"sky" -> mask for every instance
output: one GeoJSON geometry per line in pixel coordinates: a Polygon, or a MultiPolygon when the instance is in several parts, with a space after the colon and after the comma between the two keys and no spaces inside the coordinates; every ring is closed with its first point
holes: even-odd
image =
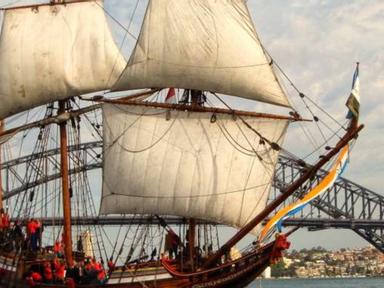
{"type": "MultiPolygon", "coordinates": [[[[250,0],[248,3],[262,41],[274,58],[299,88],[323,107],[341,122],[345,114],[345,102],[350,92],[352,77],[356,61],[360,62],[361,121],[365,126],[351,154],[351,161],[344,176],[349,179],[383,195],[384,157],[382,150],[384,146],[384,122],[382,118],[384,111],[384,104],[382,92],[384,87],[384,2],[371,0],[339,1],[302,0],[286,1],[281,0],[263,1],[250,0]]],[[[331,248],[339,248],[344,246],[355,247],[368,244],[349,230],[332,230],[327,232],[298,232],[292,237],[293,247],[310,247],[320,245],[331,248]]]]}
{"type": "MultiPolygon", "coordinates": [[[[384,74],[383,70],[384,56],[384,0],[355,0],[351,1],[339,0],[249,0],[248,4],[259,35],[265,47],[274,59],[300,90],[329,112],[340,122],[344,122],[346,109],[344,104],[350,92],[352,77],[356,62],[360,61],[361,121],[367,126],[362,131],[351,155],[351,162],[344,176],[349,179],[383,195],[384,169],[384,154],[381,149],[384,145],[384,122],[381,117],[384,113],[384,102],[381,98],[384,87],[384,74]]],[[[329,248],[336,248],[348,246],[363,246],[368,244],[350,231],[335,231],[329,232],[299,232],[292,237],[296,248],[322,245],[329,248]]],[[[106,0],[106,10],[125,27],[129,26],[132,13],[136,4],[136,0],[106,0]]],[[[140,26],[140,22],[146,6],[147,0],[139,0],[129,31],[137,36],[140,26]]],[[[303,152],[294,144],[297,140],[297,129],[292,128],[293,138],[287,138],[286,146],[300,156],[303,152]]],[[[113,20],[109,19],[114,35],[120,44],[125,33],[113,20]]],[[[123,52],[128,56],[135,41],[129,36],[123,44],[123,52]]],[[[36,1],[2,1],[1,6],[5,3],[14,3],[19,4],[36,1]]],[[[240,107],[249,107],[250,103],[246,101],[234,103],[240,107]]],[[[326,123],[335,127],[334,123],[319,112],[318,116],[323,117],[326,123]]],[[[297,103],[298,95],[292,94],[293,103],[297,103]]]]}
{"type": "Polygon", "coordinates": [[[384,112],[384,104],[382,93],[384,86],[384,74],[383,70],[384,56],[384,1],[258,1],[248,1],[257,26],[266,47],[298,87],[338,119],[342,119],[345,114],[345,100],[349,94],[355,62],[360,61],[361,116],[361,120],[366,126],[362,132],[351,157],[351,163],[346,176],[363,185],[377,192],[381,192],[383,182],[384,166],[384,154],[380,152],[384,144],[384,122],[381,116],[384,112]]]}

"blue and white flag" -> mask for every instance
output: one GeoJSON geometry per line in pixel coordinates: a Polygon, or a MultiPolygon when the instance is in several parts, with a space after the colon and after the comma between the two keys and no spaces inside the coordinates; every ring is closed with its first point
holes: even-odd
{"type": "Polygon", "coordinates": [[[348,119],[354,118],[358,119],[359,115],[360,103],[360,94],[359,73],[359,63],[357,63],[356,69],[353,78],[352,86],[352,90],[350,95],[345,105],[349,108],[349,112],[347,116],[348,119]]]}

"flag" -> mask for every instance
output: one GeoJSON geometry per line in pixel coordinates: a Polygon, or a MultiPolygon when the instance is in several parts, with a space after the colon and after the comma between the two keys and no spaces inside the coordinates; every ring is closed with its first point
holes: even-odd
{"type": "Polygon", "coordinates": [[[166,103],[170,103],[171,104],[176,103],[176,96],[175,89],[173,88],[169,88],[168,92],[166,96],[165,101],[166,103]]]}
{"type": "Polygon", "coordinates": [[[359,115],[360,103],[360,94],[359,73],[359,63],[357,63],[356,69],[353,78],[352,86],[352,90],[350,95],[346,103],[346,105],[349,109],[349,111],[347,117],[349,119],[354,118],[358,119],[359,115]]]}
{"type": "Polygon", "coordinates": [[[183,103],[184,104],[188,103],[189,97],[189,90],[187,89],[185,89],[179,102],[179,103],[183,103]]]}

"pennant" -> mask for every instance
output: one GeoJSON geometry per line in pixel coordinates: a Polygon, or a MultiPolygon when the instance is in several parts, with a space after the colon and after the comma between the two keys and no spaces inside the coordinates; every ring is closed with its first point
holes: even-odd
{"type": "Polygon", "coordinates": [[[292,216],[301,210],[315,198],[332,186],[340,175],[342,174],[345,168],[348,161],[349,153],[349,145],[347,144],[341,151],[335,163],[332,168],[326,176],[311,190],[301,199],[296,202],[285,207],[278,211],[268,222],[264,227],[259,236],[259,242],[263,241],[275,226],[281,232],[281,226],[283,221],[289,217],[292,216]]]}
{"type": "Polygon", "coordinates": [[[357,63],[356,69],[353,78],[352,86],[352,90],[350,95],[346,103],[346,105],[349,109],[349,111],[347,117],[349,119],[354,118],[358,119],[359,115],[360,105],[360,94],[359,73],[359,63],[357,63]]]}

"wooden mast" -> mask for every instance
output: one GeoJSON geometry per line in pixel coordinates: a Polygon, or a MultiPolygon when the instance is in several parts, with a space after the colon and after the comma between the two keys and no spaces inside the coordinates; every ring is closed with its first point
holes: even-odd
{"type": "MultiPolygon", "coordinates": [[[[69,187],[68,157],[67,137],[66,120],[65,120],[59,124],[60,130],[60,150],[61,162],[60,162],[62,181],[62,189],[63,209],[64,223],[63,228],[64,232],[63,234],[65,258],[68,267],[73,267],[72,246],[71,223],[71,207],[69,187]]],[[[62,99],[59,103],[59,108],[58,113],[61,114],[65,112],[66,101],[62,99]]]]}
{"type": "Polygon", "coordinates": [[[192,271],[196,270],[195,269],[195,265],[194,261],[195,257],[195,237],[196,225],[196,221],[194,218],[190,218],[189,221],[188,236],[189,252],[188,250],[190,260],[191,268],[192,271]]]}
{"type": "MultiPolygon", "coordinates": [[[[67,119],[63,119],[59,124],[60,130],[60,163],[62,182],[62,189],[63,211],[63,219],[64,217],[63,229],[64,251],[67,267],[73,267],[72,239],[71,226],[71,204],[69,186],[68,156],[68,148],[67,131],[66,127],[67,123],[67,119]]],[[[59,106],[58,115],[66,113],[66,100],[61,100],[57,102],[59,106]]],[[[64,0],[51,0],[51,4],[61,4],[67,2],[64,0]]]]}
{"type": "MultiPolygon", "coordinates": [[[[2,146],[0,143],[0,209],[4,208],[3,207],[3,197],[2,180],[2,175],[1,171],[2,165],[2,157],[1,159],[2,153],[2,146]]],[[[0,135],[3,132],[4,128],[4,121],[2,120],[0,120],[0,135]]]]}
{"type": "Polygon", "coordinates": [[[208,258],[208,260],[204,263],[203,268],[207,268],[211,267],[216,264],[218,260],[243,238],[260,223],[275,209],[297,190],[300,186],[319,170],[325,164],[334,156],[351,140],[356,137],[358,133],[365,125],[356,126],[356,121],[352,121],[352,122],[346,134],[337,144],[334,148],[318,161],[315,165],[310,168],[299,178],[290,186],[279,196],[273,201],[266,206],[263,211],[254,218],[222,246],[218,251],[208,258]]]}

